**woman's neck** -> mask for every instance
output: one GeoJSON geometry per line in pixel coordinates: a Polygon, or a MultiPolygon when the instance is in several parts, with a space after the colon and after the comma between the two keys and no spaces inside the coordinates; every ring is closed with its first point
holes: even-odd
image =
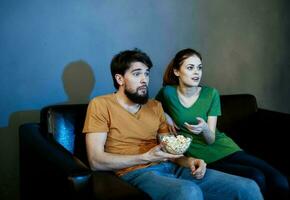
{"type": "Polygon", "coordinates": [[[181,94],[186,97],[191,97],[197,94],[199,89],[199,87],[198,86],[188,87],[187,87],[183,85],[179,85],[177,88],[180,94],[181,94]]]}
{"type": "Polygon", "coordinates": [[[201,88],[197,86],[195,87],[182,87],[178,86],[177,91],[178,98],[180,102],[184,107],[188,108],[192,106],[197,100],[199,96],[200,90],[201,88]]]}

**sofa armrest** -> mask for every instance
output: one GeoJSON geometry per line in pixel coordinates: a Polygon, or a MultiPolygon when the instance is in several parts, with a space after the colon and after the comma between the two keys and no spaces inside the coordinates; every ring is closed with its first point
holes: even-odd
{"type": "Polygon", "coordinates": [[[260,123],[268,123],[265,125],[269,126],[270,129],[272,127],[269,125],[274,125],[273,123],[279,123],[275,125],[279,125],[278,127],[276,126],[275,127],[273,126],[274,129],[279,128],[279,130],[285,130],[286,126],[287,128],[290,122],[290,114],[286,113],[285,113],[263,109],[259,108],[257,114],[258,112],[258,115],[260,123]]]}
{"type": "Polygon", "coordinates": [[[60,145],[51,138],[45,137],[40,131],[39,124],[25,124],[19,127],[20,145],[20,187],[22,199],[44,199],[43,194],[47,195],[45,199],[56,198],[55,194],[59,198],[88,199],[150,199],[145,193],[125,182],[118,177],[112,172],[97,171],[93,172],[81,161],[60,145]]]}
{"type": "Polygon", "coordinates": [[[251,151],[260,157],[267,161],[278,169],[290,179],[290,174],[289,170],[290,168],[290,164],[289,159],[286,158],[287,156],[286,152],[289,152],[289,141],[288,137],[289,133],[290,114],[273,111],[268,110],[259,108],[253,121],[251,127],[251,131],[249,131],[247,135],[248,141],[253,140],[248,143],[252,143],[251,147],[251,151]]]}
{"type": "Polygon", "coordinates": [[[86,165],[56,142],[46,137],[41,133],[39,124],[32,123],[21,125],[19,129],[20,149],[20,194],[23,199],[42,199],[44,193],[46,198],[46,199],[55,198],[57,194],[62,194],[62,197],[69,197],[69,195],[79,193],[89,184],[89,179],[92,172],[86,165]],[[79,180],[73,182],[71,180],[79,180]],[[73,176],[73,179],[68,178],[73,176]]]}
{"type": "Polygon", "coordinates": [[[47,138],[42,135],[40,131],[40,128],[38,124],[25,124],[20,126],[19,130],[20,138],[20,155],[26,151],[34,154],[25,154],[29,160],[34,159],[37,155],[37,159],[41,159],[48,162],[49,164],[54,166],[57,169],[64,173],[68,176],[73,174],[74,176],[79,173],[83,176],[85,173],[90,174],[91,172],[90,170],[84,163],[74,156],[51,138],[47,138]]]}

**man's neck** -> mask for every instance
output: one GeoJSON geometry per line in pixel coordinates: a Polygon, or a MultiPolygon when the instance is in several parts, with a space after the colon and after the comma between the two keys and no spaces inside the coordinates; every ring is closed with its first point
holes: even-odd
{"type": "Polygon", "coordinates": [[[131,101],[125,94],[123,91],[119,90],[116,93],[116,97],[119,104],[125,109],[129,112],[134,114],[134,113],[138,112],[141,106],[141,105],[131,101]]]}

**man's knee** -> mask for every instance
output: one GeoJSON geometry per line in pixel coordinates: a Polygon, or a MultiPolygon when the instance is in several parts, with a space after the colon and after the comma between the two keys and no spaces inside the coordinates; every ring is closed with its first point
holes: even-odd
{"type": "Polygon", "coordinates": [[[251,180],[253,179],[244,178],[240,183],[238,186],[239,195],[239,199],[257,199],[255,200],[263,199],[263,196],[261,192],[260,188],[256,182],[257,181],[251,180]]]}
{"type": "Polygon", "coordinates": [[[253,180],[257,183],[260,188],[262,192],[264,192],[266,188],[266,178],[264,174],[259,170],[252,170],[252,173],[247,177],[253,180]]]}
{"type": "Polygon", "coordinates": [[[190,199],[201,200],[203,199],[203,194],[201,189],[195,184],[191,183],[187,183],[185,184],[181,184],[177,186],[174,187],[176,188],[172,188],[170,192],[166,195],[171,197],[169,198],[171,199],[175,199],[186,200],[190,199]]]}

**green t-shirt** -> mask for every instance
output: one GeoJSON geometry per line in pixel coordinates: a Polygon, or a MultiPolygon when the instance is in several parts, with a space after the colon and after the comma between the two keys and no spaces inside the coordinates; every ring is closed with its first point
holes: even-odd
{"type": "Polygon", "coordinates": [[[193,139],[191,144],[189,148],[186,153],[186,155],[198,158],[205,160],[206,163],[210,163],[218,160],[237,151],[241,150],[239,146],[230,138],[226,134],[221,132],[217,128],[216,131],[215,142],[211,144],[207,144],[204,139],[203,136],[194,134],[186,129],[183,122],[187,122],[190,124],[197,124],[196,117],[200,117],[207,121],[208,116],[217,116],[221,115],[220,100],[218,91],[216,89],[204,86],[202,86],[199,96],[195,103],[191,107],[187,108],[182,105],[179,100],[177,92],[177,86],[164,86],[159,92],[155,98],[160,101],[166,113],[170,115],[180,129],[180,133],[186,136],[190,135],[193,139]]]}

